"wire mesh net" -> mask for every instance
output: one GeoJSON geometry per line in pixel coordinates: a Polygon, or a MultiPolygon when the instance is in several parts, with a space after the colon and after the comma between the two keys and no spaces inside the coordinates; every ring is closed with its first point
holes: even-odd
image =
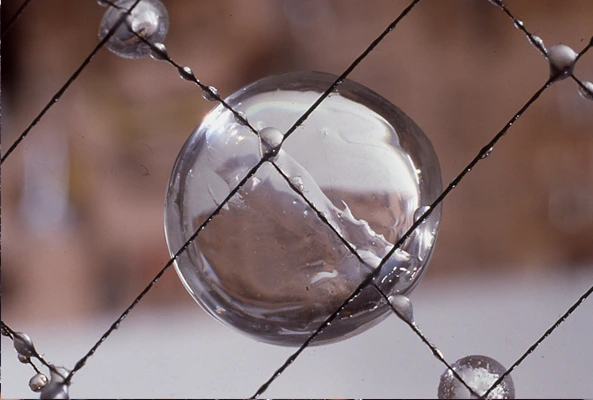
{"type": "MultiPolygon", "coordinates": [[[[511,366],[545,337],[591,294],[591,270],[577,266],[591,264],[590,236],[591,230],[591,103],[578,97],[578,86],[586,97],[590,28],[579,19],[591,8],[587,2],[571,2],[572,7],[548,4],[537,14],[527,3],[469,2],[441,5],[419,2],[378,3],[370,8],[363,3],[264,3],[257,9],[242,3],[167,3],[172,22],[167,61],[159,65],[150,60],[120,60],[97,45],[96,32],[103,8],[64,1],[62,11],[76,15],[78,24],[62,25],[63,15],[39,23],[47,5],[24,3],[3,28],[4,56],[10,79],[3,79],[4,108],[2,161],[5,203],[3,262],[5,333],[14,338],[12,328],[31,334],[42,353],[43,324],[67,341],[69,325],[89,311],[104,308],[106,324],[86,321],[89,332],[71,357],[63,347],[50,361],[82,373],[72,376],[74,389],[84,393],[84,374],[103,351],[111,363],[122,362],[128,372],[149,361],[147,373],[166,374],[171,358],[184,358],[182,370],[191,374],[174,382],[193,396],[225,392],[220,383],[232,386],[231,395],[261,394],[277,375],[289,392],[273,392],[275,382],[265,394],[319,396],[315,390],[333,380],[342,384],[320,394],[381,393],[400,397],[399,389],[390,385],[390,374],[403,375],[415,365],[443,372],[445,367],[434,360],[422,342],[393,320],[394,337],[381,336],[381,351],[354,339],[332,347],[352,370],[339,367],[326,350],[302,348],[307,365],[291,364],[292,350],[266,350],[257,344],[242,357],[230,357],[246,342],[224,340],[216,357],[194,342],[209,339],[212,347],[218,341],[210,334],[188,338],[174,350],[180,324],[163,306],[192,315],[198,313],[181,307],[185,293],[164,266],[170,265],[162,242],[159,210],[167,173],[184,137],[210,107],[199,90],[178,78],[176,69],[189,64],[199,80],[214,84],[223,95],[256,78],[287,69],[323,69],[355,79],[371,87],[394,87],[382,93],[418,119],[439,149],[451,151],[458,159],[448,160],[440,153],[445,175],[453,180],[438,201],[452,193],[447,208],[476,206],[471,212],[453,211],[457,229],[466,234],[442,233],[434,264],[474,264],[460,273],[479,270],[478,280],[456,288],[468,292],[466,300],[478,297],[471,289],[486,281],[504,288],[497,275],[515,277],[504,264],[517,263],[529,280],[538,280],[534,264],[563,267],[554,278],[566,286],[565,275],[572,275],[570,296],[545,298],[556,308],[524,332],[527,342],[512,341],[518,323],[542,302],[533,305],[529,312],[511,317],[501,304],[496,316],[473,315],[461,306],[458,321],[479,325],[498,330],[500,337],[492,343],[482,340],[487,355],[500,350],[501,340],[514,342],[505,365],[511,366]],[[553,43],[565,40],[582,54],[570,79],[551,86],[546,51],[538,37],[553,43]],[[117,328],[136,304],[154,324],[158,336],[136,346],[134,333],[117,328]],[[213,357],[224,359],[238,373],[222,378],[197,379],[190,373],[194,362],[216,373],[213,357]],[[400,348],[417,344],[412,363],[394,349],[391,360],[363,363],[354,356],[362,343],[361,357],[383,357],[384,348],[400,348]],[[259,365],[246,386],[239,376],[254,364],[259,365]],[[241,46],[243,31],[250,30],[250,46],[241,46]],[[498,210],[495,202],[512,202],[512,208],[498,210]],[[109,353],[109,342],[121,340],[116,352],[109,353]],[[544,203],[545,224],[540,223],[542,212],[532,212],[544,203]],[[475,231],[484,236],[483,241],[469,239],[475,231]],[[313,362],[324,374],[314,378],[313,362]],[[353,388],[347,377],[355,375],[358,386],[353,388]],[[467,184],[465,198],[455,196],[467,184]],[[486,231],[504,220],[502,229],[486,231]],[[165,354],[151,357],[161,345],[165,354]],[[468,173],[467,182],[452,191],[468,173]],[[507,131],[514,134],[497,144],[507,131]],[[525,15],[525,25],[513,15],[525,15]],[[558,99],[544,98],[551,91],[558,99]],[[540,256],[526,258],[531,251],[540,256]]],[[[430,339],[444,350],[442,331],[460,333],[442,320],[431,327],[429,318],[415,317],[430,339]]],[[[575,318],[585,326],[572,332],[568,340],[585,336],[591,322],[584,311],[575,318]]],[[[587,367],[574,356],[573,382],[587,377],[587,367]]],[[[509,306],[513,313],[530,297],[524,285],[521,296],[509,306]]],[[[443,350],[449,362],[472,352],[458,343],[457,358],[443,350]]],[[[442,267],[435,280],[456,276],[454,268],[442,267]]],[[[14,353],[3,352],[5,384],[10,373],[5,360],[14,353]]],[[[557,387],[540,379],[536,385],[548,391],[557,387]]],[[[129,390],[134,384],[131,377],[116,390],[129,390]]],[[[575,339],[586,363],[586,343],[575,339]]],[[[202,319],[203,332],[218,330],[202,319]]],[[[435,395],[438,379],[425,394],[435,395]]],[[[415,301],[417,314],[427,305],[415,301]]]]}

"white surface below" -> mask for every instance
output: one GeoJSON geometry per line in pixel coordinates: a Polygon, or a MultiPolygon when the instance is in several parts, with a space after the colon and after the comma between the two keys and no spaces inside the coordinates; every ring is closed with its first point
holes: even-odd
{"type": "MultiPolygon", "coordinates": [[[[73,398],[193,397],[251,397],[295,349],[257,343],[223,326],[201,312],[197,305],[174,311],[170,309],[148,309],[140,305],[76,375],[70,393],[73,398]]],[[[438,285],[423,282],[412,296],[417,324],[430,340],[436,344],[450,363],[467,355],[480,354],[492,357],[508,367],[562,315],[593,283],[593,274],[591,270],[579,274],[537,277],[533,275],[508,277],[504,280],[492,277],[438,285]]],[[[378,326],[352,339],[332,345],[307,349],[265,393],[264,397],[341,397],[434,398],[444,366],[433,357],[427,347],[394,315],[378,326]]],[[[588,298],[513,374],[517,397],[575,397],[593,397],[593,298],[588,298]]],[[[26,332],[49,361],[71,368],[99,337],[115,316],[101,320],[81,321],[75,324],[35,325],[30,321],[4,321],[15,328],[26,332]]],[[[34,374],[30,367],[19,363],[9,339],[2,337],[2,394],[3,398],[36,397],[28,388],[28,380],[34,374]]]]}

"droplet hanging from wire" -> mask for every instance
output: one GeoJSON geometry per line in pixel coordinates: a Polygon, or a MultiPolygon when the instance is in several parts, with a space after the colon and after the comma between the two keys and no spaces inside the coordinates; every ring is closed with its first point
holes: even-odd
{"type": "MultiPolygon", "coordinates": [[[[150,45],[142,41],[140,37],[151,43],[161,43],[167,35],[169,24],[169,19],[167,11],[164,5],[158,0],[141,0],[132,10],[122,23],[107,42],[105,46],[111,51],[120,57],[133,59],[143,57],[149,55],[151,51],[150,45]]],[[[135,4],[136,0],[119,0],[107,9],[100,24],[99,33],[99,37],[103,39],[124,14],[135,4]]]]}

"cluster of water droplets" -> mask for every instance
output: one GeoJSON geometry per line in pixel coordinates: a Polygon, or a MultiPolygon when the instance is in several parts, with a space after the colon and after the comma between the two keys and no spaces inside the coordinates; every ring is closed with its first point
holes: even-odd
{"type": "MultiPolygon", "coordinates": [[[[124,18],[123,22],[115,31],[106,43],[106,47],[115,54],[121,57],[133,59],[150,55],[153,59],[163,61],[170,61],[166,47],[162,42],[168,33],[169,20],[166,8],[159,0],[141,0],[135,6],[136,0],[125,0],[109,1],[99,0],[100,5],[109,7],[100,23],[99,36],[102,40],[118,22],[120,18],[124,18]]],[[[202,86],[202,97],[208,101],[220,101],[218,90],[212,86],[202,86]]],[[[191,68],[184,66],[178,66],[178,72],[181,78],[199,84],[199,80],[195,76],[191,68]]]]}
{"type": "MultiPolygon", "coordinates": [[[[29,384],[30,389],[35,392],[40,392],[41,399],[69,399],[69,384],[65,381],[70,371],[65,368],[56,366],[50,365],[50,379],[45,374],[38,372],[30,379],[29,384]]],[[[41,359],[35,347],[33,341],[27,334],[20,332],[14,332],[12,336],[13,344],[20,362],[32,364],[31,358],[41,359]]],[[[3,330],[3,334],[8,336],[8,333],[3,330]]]]}

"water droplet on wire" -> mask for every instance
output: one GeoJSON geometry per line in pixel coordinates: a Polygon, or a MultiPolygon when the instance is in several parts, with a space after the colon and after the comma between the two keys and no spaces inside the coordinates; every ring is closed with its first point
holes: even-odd
{"type": "Polygon", "coordinates": [[[550,67],[550,77],[556,80],[564,79],[572,74],[577,55],[571,48],[563,44],[559,44],[551,47],[548,51],[548,56],[550,67]]]}
{"type": "Polygon", "coordinates": [[[406,321],[410,323],[414,323],[413,308],[412,304],[410,300],[407,296],[397,294],[395,295],[389,296],[389,301],[394,308],[399,314],[398,316],[406,321]]]}
{"type": "MultiPolygon", "coordinates": [[[[150,46],[141,40],[138,36],[151,43],[162,42],[166,36],[169,24],[169,19],[167,11],[164,5],[158,0],[141,0],[117,29],[107,42],[106,47],[111,51],[120,57],[132,59],[143,57],[147,55],[151,52],[150,46]]],[[[105,13],[100,24],[99,31],[99,36],[102,40],[111,29],[119,20],[134,4],[136,0],[122,0],[117,3],[118,7],[109,7],[105,13]]]]}
{"type": "MultiPolygon", "coordinates": [[[[500,376],[506,372],[506,368],[497,361],[489,357],[478,355],[473,355],[462,358],[451,365],[452,369],[479,395],[483,395],[496,381],[500,376]]],[[[474,398],[469,391],[453,374],[448,368],[441,376],[438,392],[438,399],[447,399],[474,398]]],[[[515,399],[515,390],[513,380],[509,374],[500,384],[488,394],[488,399],[515,399]]]]}
{"type": "Polygon", "coordinates": [[[303,191],[304,187],[303,179],[299,176],[293,176],[295,177],[291,177],[290,180],[291,184],[295,186],[298,191],[301,192],[303,191]]]}
{"type": "Polygon", "coordinates": [[[494,147],[489,147],[491,148],[485,149],[487,150],[482,152],[481,158],[484,159],[488,157],[492,154],[493,148],[494,147]]]}
{"type": "Polygon", "coordinates": [[[35,392],[39,392],[46,386],[49,381],[48,377],[42,373],[38,373],[32,377],[29,382],[29,386],[31,390],[35,392]]]}
{"type": "Polygon", "coordinates": [[[21,332],[15,332],[13,342],[14,347],[18,354],[26,357],[30,357],[35,355],[36,353],[33,342],[30,337],[26,334],[21,332]]]}
{"type": "Polygon", "coordinates": [[[420,219],[430,208],[430,206],[422,206],[418,208],[417,208],[414,214],[414,221],[416,221],[420,219]]]}
{"type": "Polygon", "coordinates": [[[18,354],[17,357],[19,361],[20,362],[24,364],[29,363],[30,361],[30,357],[22,355],[23,354],[18,354]]]}
{"type": "Polygon", "coordinates": [[[588,100],[593,101],[593,83],[588,81],[584,81],[582,82],[586,89],[578,85],[578,89],[579,93],[584,99],[588,100]]]}
{"type": "Polygon", "coordinates": [[[534,35],[530,35],[529,38],[530,38],[530,42],[539,50],[543,50],[545,54],[547,51],[544,44],[543,40],[538,36],[534,35]]]}
{"type": "Polygon", "coordinates": [[[219,93],[217,89],[213,86],[208,86],[208,90],[204,89],[202,91],[202,95],[205,100],[210,101],[217,101],[219,96],[219,93]]]}
{"type": "Polygon", "coordinates": [[[181,78],[188,81],[196,81],[196,78],[191,68],[187,67],[188,66],[178,67],[178,72],[181,78]]]}
{"type": "Polygon", "coordinates": [[[168,57],[168,53],[166,47],[163,43],[154,43],[153,45],[154,49],[152,48],[151,47],[150,55],[153,59],[158,60],[166,60],[168,57]]]}
{"type": "Polygon", "coordinates": [[[520,20],[515,20],[514,22],[514,26],[518,29],[523,28],[524,25],[522,21],[520,20]]]}
{"type": "Polygon", "coordinates": [[[245,113],[238,111],[237,114],[234,114],[234,118],[237,123],[241,125],[246,125],[247,119],[245,113]]]}
{"type": "Polygon", "coordinates": [[[262,156],[269,157],[273,157],[277,156],[278,148],[282,142],[283,136],[282,132],[275,128],[271,127],[266,127],[259,131],[259,136],[262,142],[262,149],[263,153],[262,156]]]}

